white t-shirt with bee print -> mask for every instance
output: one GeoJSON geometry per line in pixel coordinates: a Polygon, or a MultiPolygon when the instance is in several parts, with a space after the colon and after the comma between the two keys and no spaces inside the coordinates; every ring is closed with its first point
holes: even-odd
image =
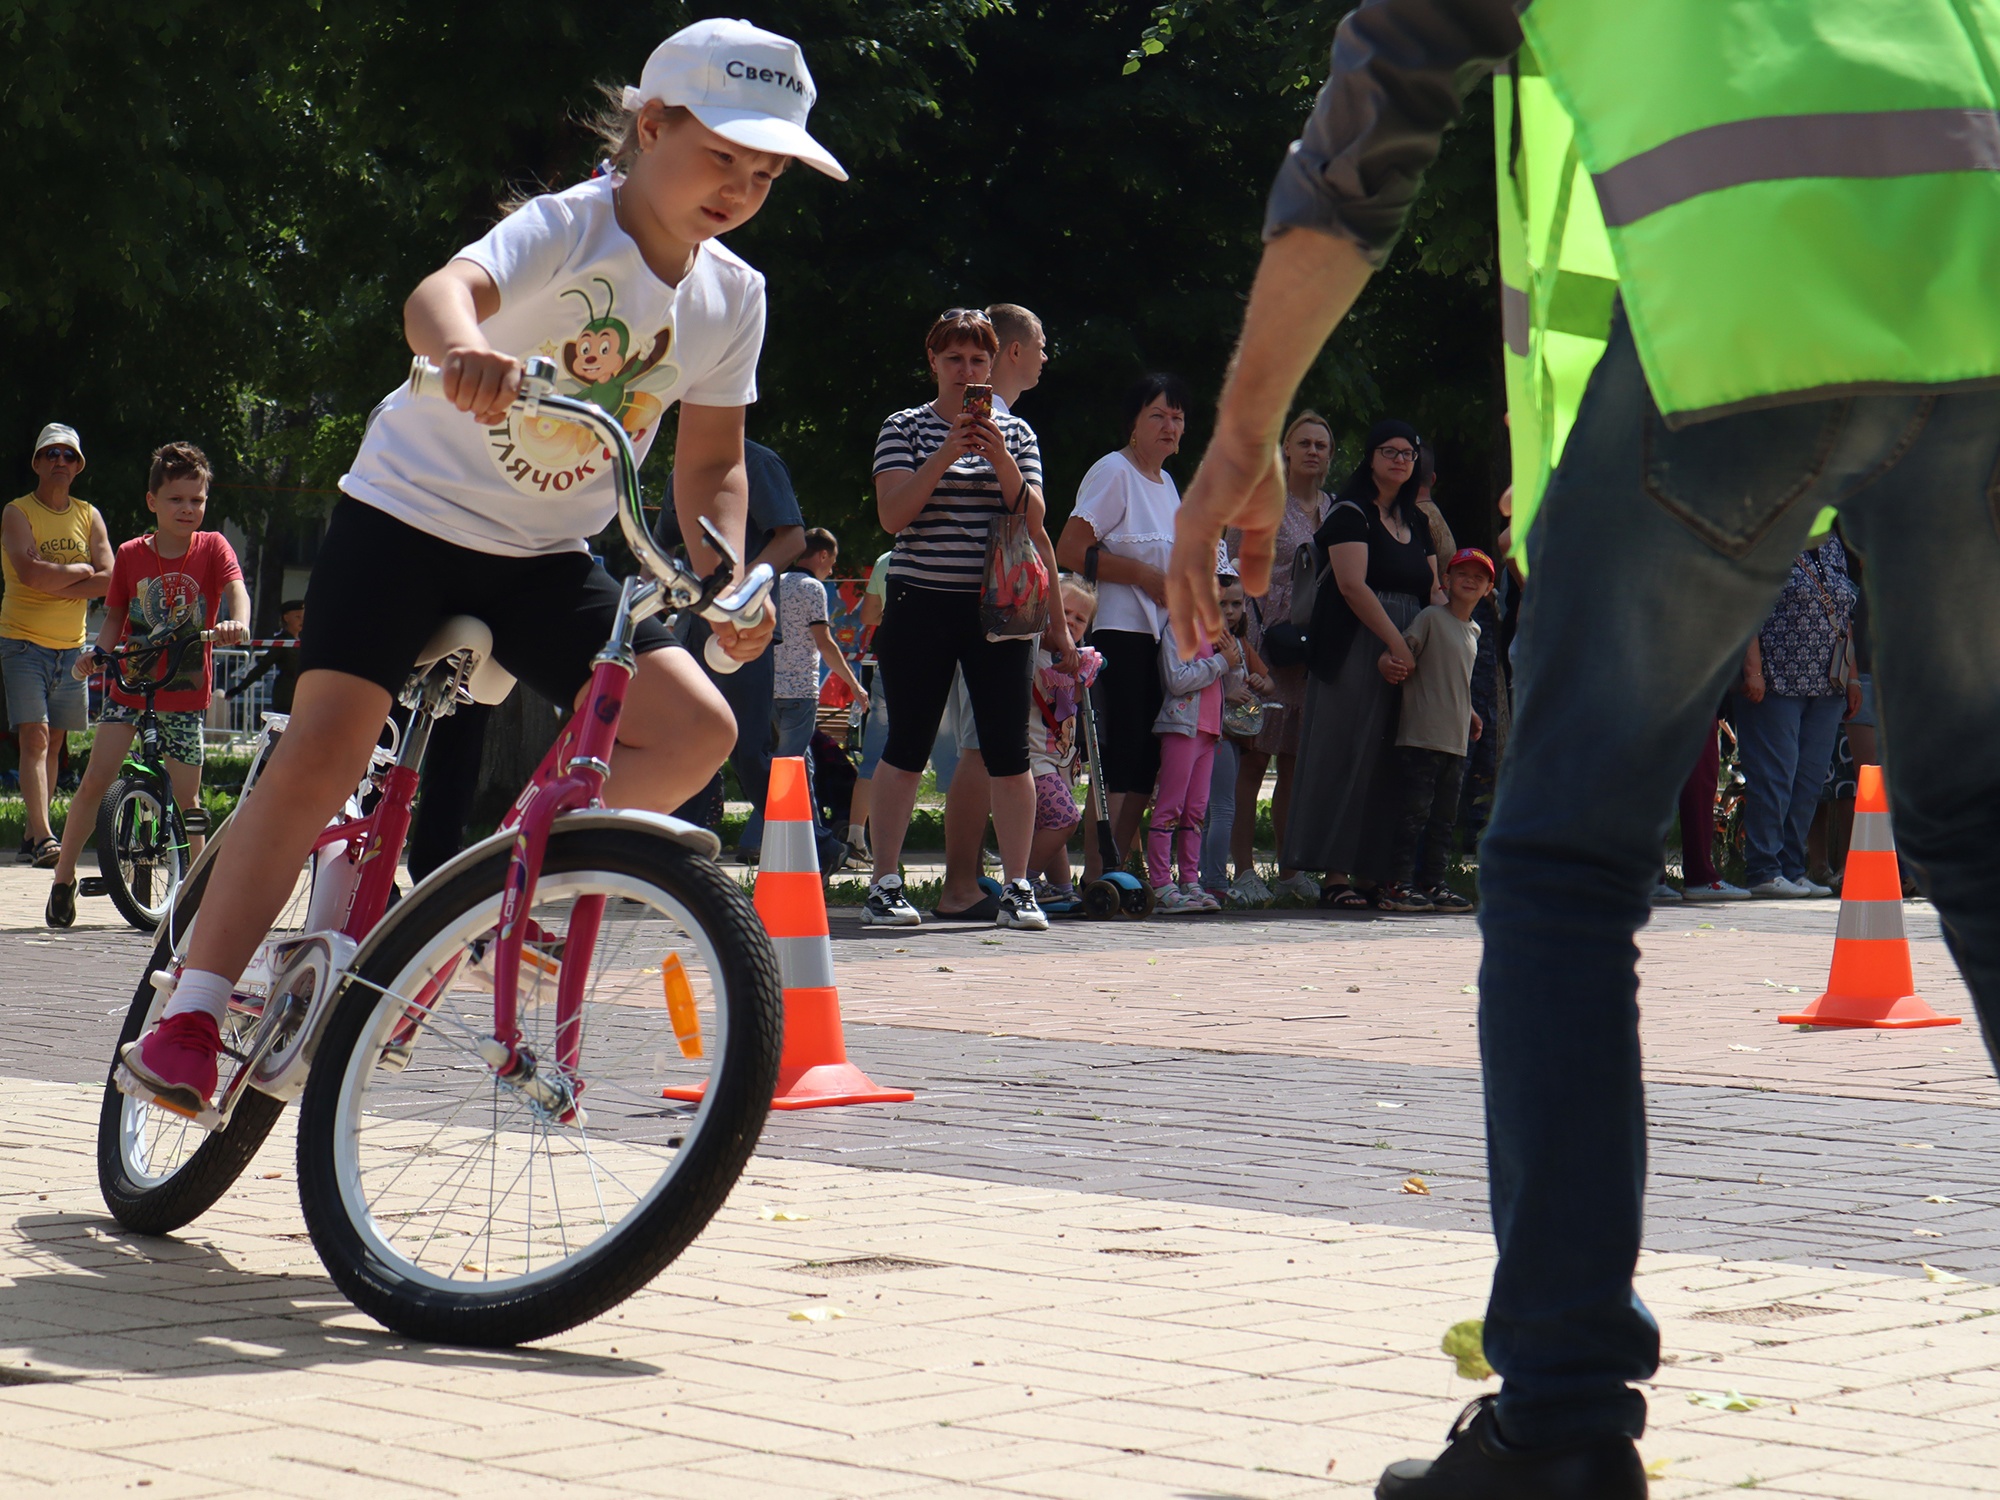
{"type": "MultiPolygon", "coordinates": [[[[674,401],[721,407],[745,405],[757,399],[756,369],[766,323],[763,275],[714,240],[700,245],[692,269],[677,288],[657,278],[615,216],[615,177],[606,176],[528,202],[455,257],[483,267],[500,290],[500,307],[481,329],[494,348],[524,358],[542,354],[557,362],[559,391],[593,401],[620,420],[641,462],[674,401]]],[[[357,455],[339,482],[342,491],[423,531],[472,550],[513,557],[579,550],[613,520],[616,503],[609,450],[575,423],[514,413],[491,429],[448,404],[398,388],[377,408],[357,455]]]]}

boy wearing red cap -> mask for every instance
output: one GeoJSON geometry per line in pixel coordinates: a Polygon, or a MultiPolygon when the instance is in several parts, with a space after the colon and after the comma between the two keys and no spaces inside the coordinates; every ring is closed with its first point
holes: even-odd
{"type": "Polygon", "coordinates": [[[1465,912],[1472,903],[1445,884],[1445,867],[1459,806],[1469,744],[1483,734],[1483,723],[1472,707],[1470,688],[1481,629],[1470,620],[1474,610],[1495,584],[1495,567],[1486,552],[1464,547],[1451,557],[1445,571],[1446,603],[1424,608],[1404,634],[1417,664],[1403,684],[1396,753],[1402,800],[1391,866],[1391,881],[1378,892],[1377,905],[1383,910],[1465,912]]]}

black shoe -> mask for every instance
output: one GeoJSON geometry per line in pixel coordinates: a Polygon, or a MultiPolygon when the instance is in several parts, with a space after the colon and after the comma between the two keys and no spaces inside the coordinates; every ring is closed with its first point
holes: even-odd
{"type": "Polygon", "coordinates": [[[1375,1491],[1378,1500],[1646,1500],[1649,1483],[1635,1444],[1628,1437],[1602,1437],[1552,1448],[1518,1449],[1504,1445],[1493,1414],[1494,1396],[1488,1394],[1467,1405],[1453,1426],[1444,1452],[1434,1460],[1402,1460],[1386,1468],[1375,1491]]]}
{"type": "Polygon", "coordinates": [[[1429,912],[1434,910],[1434,904],[1428,896],[1404,884],[1389,884],[1378,889],[1375,902],[1377,909],[1394,912],[1413,913],[1429,912]]]}
{"type": "Polygon", "coordinates": [[[51,928],[67,929],[73,926],[76,916],[77,883],[73,882],[52,884],[45,911],[45,924],[51,928]]]}
{"type": "Polygon", "coordinates": [[[1426,892],[1435,910],[1442,913],[1462,913],[1471,911],[1475,905],[1471,900],[1444,885],[1439,885],[1426,892]]]}

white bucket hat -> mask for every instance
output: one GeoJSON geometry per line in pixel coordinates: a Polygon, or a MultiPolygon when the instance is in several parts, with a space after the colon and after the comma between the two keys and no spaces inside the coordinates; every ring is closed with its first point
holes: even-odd
{"type": "Polygon", "coordinates": [[[648,58],[639,86],[624,89],[625,107],[636,110],[649,101],[686,108],[706,127],[729,140],[750,149],[794,157],[836,180],[847,181],[847,171],[804,128],[817,93],[800,49],[794,41],[741,20],[715,19],[692,24],[663,41],[648,58]]]}
{"type": "Polygon", "coordinates": [[[38,455],[51,446],[68,446],[82,458],[82,446],[76,430],[69,425],[51,422],[42,429],[37,439],[33,452],[38,455]]]}

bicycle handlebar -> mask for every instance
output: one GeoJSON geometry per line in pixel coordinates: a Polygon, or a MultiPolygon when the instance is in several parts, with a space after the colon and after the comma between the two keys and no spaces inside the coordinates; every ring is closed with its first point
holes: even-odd
{"type": "MultiPolygon", "coordinates": [[[[591,430],[612,454],[621,532],[644,572],[657,580],[667,592],[670,607],[677,612],[692,612],[711,622],[750,628],[761,622],[776,579],[768,564],[758,564],[734,591],[722,592],[741,567],[741,557],[704,518],[701,523],[705,539],[723,561],[706,580],[661,550],[646,525],[635,457],[623,426],[597,404],[561,395],[554,390],[555,367],[553,361],[537,356],[526,361],[520,393],[513,404],[531,415],[552,411],[591,430]]],[[[413,361],[407,387],[414,396],[446,400],[442,369],[419,355],[413,361]]],[[[712,636],[705,655],[718,671],[733,671],[742,664],[727,656],[712,636]]]]}
{"type": "Polygon", "coordinates": [[[212,643],[220,638],[221,632],[213,627],[199,631],[155,641],[125,642],[110,649],[92,646],[90,657],[121,692],[143,696],[149,688],[157,692],[161,684],[176,677],[187,651],[196,645],[212,643]],[[152,657],[169,650],[173,653],[157,680],[145,681],[129,677],[119,664],[136,658],[152,657]]]}

